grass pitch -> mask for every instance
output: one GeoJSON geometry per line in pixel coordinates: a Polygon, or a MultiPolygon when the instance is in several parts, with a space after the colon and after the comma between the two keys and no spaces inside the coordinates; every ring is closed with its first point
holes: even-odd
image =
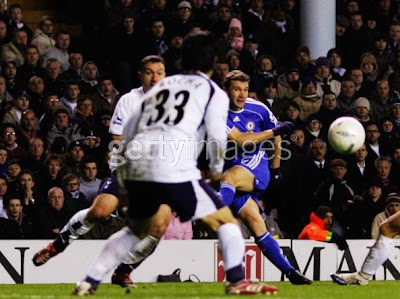
{"type": "MultiPolygon", "coordinates": [[[[254,296],[228,296],[224,294],[224,285],[221,283],[139,283],[137,289],[132,289],[128,292],[120,287],[109,284],[101,284],[95,295],[91,298],[116,298],[120,299],[129,298],[227,298],[233,297],[238,298],[254,298],[265,297],[260,295],[254,296]]],[[[309,286],[294,286],[287,282],[282,282],[274,283],[280,290],[279,294],[274,296],[267,296],[270,298],[302,298],[309,299],[316,298],[320,299],[331,298],[337,298],[342,299],[349,298],[353,299],[362,298],[377,298],[381,299],[390,298],[400,298],[400,282],[396,281],[372,281],[368,286],[342,286],[336,285],[331,282],[315,282],[309,286]]],[[[68,298],[78,298],[71,295],[74,285],[72,284],[37,284],[33,285],[0,285],[0,298],[28,298],[37,299],[68,298]]]]}

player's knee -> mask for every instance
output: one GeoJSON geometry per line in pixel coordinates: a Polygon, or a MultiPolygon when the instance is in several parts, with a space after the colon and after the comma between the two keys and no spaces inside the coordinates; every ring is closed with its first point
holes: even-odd
{"type": "Polygon", "coordinates": [[[227,171],[223,174],[221,181],[223,183],[229,184],[235,187],[237,186],[238,181],[237,176],[233,173],[235,172],[227,171]]]}
{"type": "Polygon", "coordinates": [[[105,220],[109,218],[110,214],[108,210],[101,207],[94,207],[90,209],[87,216],[87,219],[92,220],[105,220]]]}

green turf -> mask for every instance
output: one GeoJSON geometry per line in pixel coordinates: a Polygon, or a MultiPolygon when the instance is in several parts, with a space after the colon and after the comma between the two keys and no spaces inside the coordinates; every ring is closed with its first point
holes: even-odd
{"type": "MultiPolygon", "coordinates": [[[[400,282],[394,281],[372,281],[368,286],[343,286],[335,285],[330,282],[315,282],[310,286],[294,286],[289,283],[274,283],[280,290],[279,294],[274,296],[268,296],[275,298],[304,298],[309,299],[316,298],[320,299],[331,298],[345,299],[370,298],[384,299],[385,298],[400,298],[400,282]]],[[[226,296],[224,293],[224,287],[222,283],[143,283],[138,285],[138,289],[132,289],[129,294],[122,288],[108,284],[102,284],[93,298],[198,298],[225,298],[229,297],[252,298],[262,296],[226,296]]],[[[72,284],[49,284],[45,285],[0,285],[0,298],[26,298],[39,299],[44,298],[48,299],[55,298],[77,298],[71,295],[73,287],[72,284]]]]}

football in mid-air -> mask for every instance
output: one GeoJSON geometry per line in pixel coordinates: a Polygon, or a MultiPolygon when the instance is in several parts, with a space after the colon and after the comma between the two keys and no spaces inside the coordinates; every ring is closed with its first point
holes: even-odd
{"type": "Polygon", "coordinates": [[[364,144],[365,140],[365,132],[364,128],[360,122],[356,118],[344,116],[337,119],[330,125],[328,132],[328,140],[331,146],[337,153],[346,155],[351,154],[355,152],[364,144]]]}

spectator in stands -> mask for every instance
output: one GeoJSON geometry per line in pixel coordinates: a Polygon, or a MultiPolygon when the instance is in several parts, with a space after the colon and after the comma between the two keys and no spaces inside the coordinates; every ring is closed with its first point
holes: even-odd
{"type": "Polygon", "coordinates": [[[374,41],[373,48],[371,52],[376,57],[378,66],[379,73],[379,77],[386,73],[387,70],[394,58],[394,53],[389,51],[388,48],[388,44],[387,37],[380,33],[375,37],[374,41]]]}
{"type": "Polygon", "coordinates": [[[182,49],[183,37],[184,37],[181,33],[177,32],[169,34],[168,43],[168,50],[164,53],[162,57],[164,58],[166,65],[166,67],[169,71],[169,75],[173,75],[181,72],[181,67],[179,62],[181,61],[182,55],[182,49]]]}
{"type": "Polygon", "coordinates": [[[229,51],[228,52],[225,58],[228,63],[230,71],[235,70],[240,70],[242,66],[241,67],[240,53],[233,49],[229,51]]]}
{"type": "Polygon", "coordinates": [[[25,150],[16,143],[16,127],[14,124],[10,123],[3,123],[2,128],[2,144],[7,150],[7,161],[14,160],[19,160],[25,157],[27,153],[26,152],[25,150]]]}
{"type": "Polygon", "coordinates": [[[224,85],[226,80],[226,76],[229,72],[229,65],[227,61],[221,59],[217,61],[213,75],[213,80],[222,88],[224,85]]]}
{"type": "Polygon", "coordinates": [[[98,80],[99,84],[98,85],[91,94],[90,97],[93,101],[95,111],[109,111],[111,114],[113,110],[120,97],[121,96],[119,92],[114,86],[113,78],[109,75],[103,74],[105,75],[100,76],[98,80]]]}
{"type": "Polygon", "coordinates": [[[23,212],[23,206],[21,198],[16,194],[6,195],[5,201],[7,214],[9,220],[15,221],[18,225],[20,230],[21,238],[26,239],[33,239],[33,232],[31,219],[23,212]]]}
{"type": "Polygon", "coordinates": [[[371,99],[371,114],[374,120],[379,122],[385,117],[389,116],[391,112],[391,108],[393,103],[397,100],[391,92],[388,80],[382,79],[377,81],[375,90],[374,95],[371,99]]]}
{"type": "Polygon", "coordinates": [[[33,137],[29,142],[28,152],[27,157],[21,160],[20,163],[22,168],[24,169],[28,169],[32,171],[37,178],[39,174],[45,160],[46,153],[45,152],[44,144],[43,140],[39,137],[33,137]]]}
{"type": "Polygon", "coordinates": [[[5,175],[1,174],[0,177],[0,218],[8,218],[6,210],[7,207],[5,205],[4,197],[7,192],[8,186],[7,178],[5,175]]]}
{"type": "Polygon", "coordinates": [[[7,150],[4,145],[0,145],[0,176],[2,175],[6,175],[7,173],[8,165],[7,158],[7,154],[8,156],[7,150]]]}
{"type": "Polygon", "coordinates": [[[316,69],[315,65],[311,62],[310,56],[310,52],[309,48],[305,46],[301,46],[296,50],[295,57],[295,62],[294,67],[298,69],[299,71],[300,78],[302,81],[306,78],[308,78],[314,76],[316,69]]]}
{"type": "Polygon", "coordinates": [[[90,156],[98,162],[102,159],[103,150],[100,146],[101,142],[101,138],[97,132],[93,129],[87,129],[87,128],[83,130],[82,129],[81,133],[83,137],[82,142],[85,147],[84,149],[85,151],[85,155],[90,156]]]}
{"type": "Polygon", "coordinates": [[[321,128],[323,136],[327,136],[328,130],[332,122],[342,115],[341,114],[341,113],[337,107],[337,99],[335,94],[330,92],[326,93],[324,93],[322,97],[322,101],[320,109],[316,114],[316,117],[320,120],[322,124],[322,128],[321,128]]]}
{"type": "Polygon", "coordinates": [[[261,92],[260,97],[260,101],[264,103],[271,110],[274,115],[279,116],[279,115],[284,108],[285,110],[285,105],[287,105],[287,101],[284,99],[280,99],[278,96],[278,89],[276,81],[272,79],[270,79],[265,81],[265,85],[261,92]]]}
{"type": "Polygon", "coordinates": [[[381,136],[380,137],[380,143],[384,145],[385,145],[385,147],[390,149],[390,153],[391,152],[394,144],[399,141],[398,137],[394,131],[394,122],[390,117],[386,117],[381,120],[380,127],[381,136]]]}
{"type": "Polygon", "coordinates": [[[266,18],[268,12],[264,9],[264,1],[260,0],[251,0],[250,3],[250,7],[247,11],[243,13],[243,17],[242,18],[244,26],[243,31],[246,35],[249,34],[257,34],[259,29],[262,24],[262,23],[266,18]]]}
{"type": "Polygon", "coordinates": [[[45,207],[38,209],[32,219],[33,227],[33,231],[36,238],[43,239],[53,239],[57,237],[61,230],[68,221],[72,214],[67,210],[65,206],[65,202],[64,193],[62,189],[57,187],[54,187],[49,190],[47,199],[48,203],[45,207]]]}
{"type": "Polygon", "coordinates": [[[46,68],[48,59],[55,59],[59,62],[60,66],[62,72],[66,71],[70,66],[69,59],[69,54],[68,52],[70,44],[70,34],[66,31],[59,31],[56,35],[55,42],[55,46],[49,49],[42,55],[41,60],[42,67],[46,68]]]}
{"type": "Polygon", "coordinates": [[[380,139],[381,133],[380,133],[378,125],[375,123],[371,123],[366,126],[366,141],[365,141],[368,153],[368,160],[373,162],[380,156],[385,156],[390,154],[390,148],[388,148],[385,144],[381,144],[380,139]]]}
{"type": "Polygon", "coordinates": [[[44,99],[44,92],[45,88],[43,79],[38,76],[34,76],[29,79],[27,91],[31,97],[30,106],[30,107],[40,119],[43,113],[43,108],[40,106],[43,105],[44,99]]]}
{"type": "Polygon", "coordinates": [[[54,29],[54,22],[52,18],[48,16],[42,16],[39,24],[39,28],[36,29],[32,38],[31,45],[35,46],[38,50],[39,54],[42,55],[50,49],[55,46],[55,41],[53,37],[54,29]]]}
{"type": "Polygon", "coordinates": [[[331,73],[333,78],[341,82],[346,72],[346,70],[342,65],[342,53],[340,49],[338,48],[331,48],[327,53],[327,58],[329,59],[331,67],[331,73]]]}
{"type": "Polygon", "coordinates": [[[17,143],[22,147],[25,149],[28,149],[28,145],[31,140],[35,138],[40,136],[40,131],[38,130],[39,126],[38,125],[38,121],[33,111],[29,109],[28,109],[23,112],[22,113],[21,119],[21,123],[17,131],[17,143]]]}
{"type": "Polygon", "coordinates": [[[370,97],[373,91],[374,87],[374,83],[373,82],[364,80],[364,75],[365,75],[361,68],[354,68],[350,70],[350,79],[355,83],[356,97],[370,97]]]}
{"type": "MultiPolygon", "coordinates": [[[[171,30],[171,32],[179,32],[184,35],[186,35],[190,30],[193,24],[192,6],[189,1],[180,1],[176,9],[176,13],[173,17],[168,25],[169,30],[171,30]]],[[[161,56],[163,54],[157,54],[161,56]]]]}
{"type": "Polygon", "coordinates": [[[144,52],[150,54],[162,56],[168,49],[168,45],[164,20],[160,19],[151,20],[150,31],[148,35],[147,33],[144,45],[146,49],[144,52]]]}
{"type": "Polygon", "coordinates": [[[36,46],[30,45],[26,47],[24,58],[25,56],[25,61],[23,65],[19,67],[16,80],[19,84],[25,88],[27,87],[29,79],[30,79],[34,76],[44,77],[45,71],[39,63],[39,53],[36,46]]]}
{"type": "Polygon", "coordinates": [[[393,55],[394,57],[388,67],[387,71],[384,73],[383,77],[384,79],[388,79],[390,75],[399,76],[400,74],[400,50],[396,50],[393,52],[389,52],[394,54],[393,55]]]}
{"type": "Polygon", "coordinates": [[[41,206],[45,201],[43,196],[36,187],[36,181],[33,172],[27,169],[22,169],[19,173],[16,180],[16,189],[10,186],[11,191],[14,191],[20,194],[23,207],[25,214],[31,217],[35,212],[36,208],[41,206]]]}
{"type": "Polygon", "coordinates": [[[375,85],[377,78],[378,80],[379,71],[376,57],[371,53],[369,52],[365,52],[367,53],[362,54],[360,60],[361,61],[360,68],[364,75],[363,81],[370,83],[371,85],[375,85]]]}
{"type": "Polygon", "coordinates": [[[300,92],[302,88],[302,83],[300,79],[299,73],[300,73],[299,69],[295,68],[290,68],[287,72],[280,74],[277,80],[278,88],[278,96],[283,99],[285,99],[292,100],[300,95],[300,92]]]}
{"type": "Polygon", "coordinates": [[[342,235],[344,235],[343,229],[348,223],[348,217],[347,213],[353,203],[354,191],[352,187],[348,185],[347,181],[344,179],[347,172],[347,162],[342,159],[335,159],[330,162],[330,176],[319,184],[316,193],[316,206],[324,205],[330,207],[338,220],[337,225],[337,232],[342,235]]]}
{"type": "Polygon", "coordinates": [[[341,83],[341,90],[339,95],[337,98],[337,106],[340,111],[344,114],[351,114],[354,109],[354,103],[357,98],[356,97],[355,83],[349,78],[344,78],[341,83]]]}
{"type": "Polygon", "coordinates": [[[310,223],[304,227],[298,238],[299,239],[304,239],[311,240],[328,242],[337,244],[340,250],[344,250],[348,248],[348,244],[344,238],[331,230],[333,222],[333,218],[334,214],[331,209],[327,206],[319,206],[315,212],[310,213],[310,223]]]}
{"type": "Polygon", "coordinates": [[[394,53],[399,50],[400,50],[400,23],[394,22],[390,25],[388,33],[389,40],[388,38],[388,50],[393,53],[394,53]]]}
{"type": "Polygon", "coordinates": [[[21,168],[17,160],[13,159],[15,160],[12,160],[8,161],[7,175],[7,179],[9,186],[12,186],[15,190],[16,186],[16,182],[18,175],[21,171],[21,168]]]}
{"type": "Polygon", "coordinates": [[[391,159],[392,165],[391,170],[393,177],[395,177],[399,178],[400,176],[400,143],[397,143],[394,147],[392,152],[391,155],[391,159]]]}
{"type": "Polygon", "coordinates": [[[364,97],[359,97],[354,103],[354,115],[364,127],[366,129],[367,125],[373,122],[373,119],[371,119],[370,112],[370,103],[368,99],[364,97]]]}
{"type": "Polygon", "coordinates": [[[302,86],[300,96],[295,98],[296,99],[292,100],[298,104],[300,109],[299,119],[306,122],[309,116],[318,112],[322,103],[322,100],[317,93],[317,86],[314,77],[308,77],[303,79],[302,86]]]}
{"type": "Polygon", "coordinates": [[[80,89],[79,82],[75,81],[70,81],[66,83],[65,96],[60,99],[61,103],[61,105],[67,109],[71,117],[74,117],[76,113],[77,107],[77,103],[80,93],[80,89]]]}
{"type": "Polygon", "coordinates": [[[389,157],[384,156],[379,156],[375,161],[375,166],[377,175],[377,179],[380,184],[381,184],[382,188],[382,192],[385,196],[393,192],[397,192],[399,191],[399,187],[398,178],[394,177],[391,174],[391,168],[392,164],[389,157]]]}
{"type": "MultiPolygon", "coordinates": [[[[7,37],[7,27],[5,22],[1,20],[1,11],[0,13],[0,48],[4,45],[9,42],[8,38],[7,37]]],[[[3,3],[4,5],[4,1],[0,1],[0,7],[3,3]]]]}
{"type": "Polygon", "coordinates": [[[305,159],[300,165],[301,173],[307,173],[307,175],[299,175],[296,181],[296,193],[297,200],[293,204],[298,213],[297,217],[301,218],[301,222],[306,223],[307,216],[314,208],[314,194],[316,191],[320,182],[324,181],[328,175],[329,164],[329,160],[326,155],[327,151],[327,146],[326,142],[320,139],[315,139],[310,143],[309,152],[305,159]]]}
{"type": "Polygon", "coordinates": [[[368,185],[375,176],[375,167],[374,163],[367,159],[368,154],[367,148],[365,144],[363,144],[348,160],[347,174],[346,176],[351,186],[353,187],[355,194],[359,195],[363,195],[364,191],[367,189],[368,185]]]}
{"type": "Polygon", "coordinates": [[[167,1],[165,0],[151,0],[151,4],[148,7],[148,8],[143,11],[141,15],[141,19],[142,19],[144,24],[143,24],[145,28],[149,28],[152,20],[156,19],[160,20],[161,19],[165,21],[165,22],[169,22],[172,18],[172,14],[166,5],[167,1]]]}
{"type": "Polygon", "coordinates": [[[7,90],[6,82],[4,77],[0,75],[0,119],[2,119],[5,113],[10,109],[13,104],[14,100],[10,93],[7,90]]]}
{"type": "Polygon", "coordinates": [[[99,188],[101,184],[101,180],[96,177],[98,170],[97,166],[98,162],[92,157],[88,156],[81,162],[81,170],[82,176],[80,179],[80,184],[79,191],[83,193],[89,202],[92,203],[94,199],[98,192],[99,188]]]}
{"type": "Polygon", "coordinates": [[[53,124],[47,134],[47,146],[50,147],[53,142],[55,138],[60,136],[64,138],[69,145],[72,141],[80,140],[82,136],[80,134],[80,129],[77,124],[73,124],[71,120],[67,109],[63,107],[58,107],[53,112],[53,124]]]}
{"type": "Polygon", "coordinates": [[[14,61],[17,67],[19,67],[23,65],[25,61],[25,54],[26,48],[28,44],[27,33],[23,29],[19,29],[14,32],[13,36],[12,41],[6,44],[1,47],[1,58],[3,62],[14,61]]]}
{"type": "Polygon", "coordinates": [[[327,137],[323,135],[322,128],[322,121],[318,118],[316,114],[311,114],[308,118],[306,122],[306,125],[304,131],[305,141],[305,145],[307,148],[310,144],[312,140],[317,139],[327,140],[327,137]]]}
{"type": "Polygon", "coordinates": [[[260,56],[259,57],[256,62],[256,67],[255,71],[251,77],[251,86],[260,96],[264,91],[265,86],[266,88],[266,83],[270,83],[272,81],[276,82],[278,75],[276,68],[276,62],[274,57],[265,54],[260,56]]]}
{"type": "Polygon", "coordinates": [[[30,100],[30,96],[26,91],[22,90],[18,94],[15,98],[14,105],[4,116],[3,121],[3,123],[11,123],[15,125],[15,126],[19,126],[21,122],[21,118],[24,111],[26,111],[29,107],[30,100]]]}
{"type": "Polygon", "coordinates": [[[226,54],[232,49],[240,53],[244,46],[244,37],[242,31],[242,24],[240,20],[236,18],[232,18],[230,21],[228,30],[217,42],[216,46],[218,50],[217,51],[218,55],[221,57],[226,54]]]}
{"type": "Polygon", "coordinates": [[[282,116],[282,120],[285,120],[290,121],[294,123],[296,127],[301,128],[302,128],[305,126],[304,122],[300,120],[299,116],[300,114],[300,107],[297,103],[293,101],[289,101],[287,104],[286,108],[282,116]]]}
{"type": "Polygon", "coordinates": [[[90,203],[83,193],[79,190],[80,188],[80,179],[77,175],[72,173],[68,173],[63,177],[62,182],[62,186],[64,193],[65,191],[66,207],[67,209],[74,214],[80,210],[90,207],[90,203]]]}
{"type": "Polygon", "coordinates": [[[94,115],[94,106],[93,101],[90,97],[84,96],[80,96],[78,99],[77,104],[77,108],[74,120],[82,130],[82,131],[86,129],[94,129],[96,126],[96,119],[94,115]]]}
{"type": "Polygon", "coordinates": [[[33,34],[32,30],[23,22],[23,10],[21,6],[16,3],[11,5],[8,9],[9,18],[7,26],[7,33],[9,40],[13,36],[15,31],[18,30],[24,30],[27,34],[28,40],[30,43],[33,34]]]}
{"type": "Polygon", "coordinates": [[[214,33],[217,39],[218,38],[222,38],[225,33],[229,31],[229,25],[232,18],[232,13],[230,8],[227,4],[218,3],[218,5],[216,13],[212,14],[210,17],[211,24],[210,27],[210,31],[214,33]]]}
{"type": "Polygon", "coordinates": [[[69,58],[70,65],[68,69],[67,70],[63,72],[61,76],[63,81],[67,82],[72,81],[80,82],[81,81],[81,77],[83,64],[83,60],[82,53],[79,51],[75,50],[70,53],[69,58]]]}
{"type": "Polygon", "coordinates": [[[17,84],[16,78],[18,72],[17,67],[15,62],[11,60],[6,62],[2,64],[1,71],[2,76],[4,77],[6,81],[6,85],[7,89],[13,97],[15,97],[17,93],[21,88],[17,84]]]}
{"type": "Polygon", "coordinates": [[[350,25],[350,21],[349,20],[346,16],[342,15],[337,15],[336,18],[336,29],[335,27],[336,36],[335,34],[336,40],[336,47],[340,49],[343,49],[345,45],[344,35],[347,29],[350,25]]]}
{"type": "MultiPolygon", "coordinates": [[[[386,221],[385,220],[399,211],[400,211],[400,196],[396,193],[390,193],[386,198],[386,203],[385,210],[382,212],[376,215],[372,222],[371,231],[371,238],[373,239],[377,239],[379,232],[379,228],[382,222],[386,221]]],[[[398,239],[400,238],[400,234],[396,234],[393,238],[398,239]]]]}
{"type": "Polygon", "coordinates": [[[90,94],[97,88],[99,83],[98,79],[100,75],[98,69],[96,65],[93,61],[88,61],[83,65],[81,77],[82,81],[81,82],[81,94],[85,95],[90,94]]]}
{"type": "Polygon", "coordinates": [[[62,161],[59,155],[55,154],[49,154],[43,164],[43,168],[38,176],[40,179],[38,182],[38,188],[42,194],[46,194],[53,187],[62,187],[62,178],[64,174],[62,161]]]}
{"type": "Polygon", "coordinates": [[[65,161],[64,166],[65,173],[72,173],[78,176],[81,176],[81,169],[80,165],[82,160],[85,155],[82,142],[78,140],[77,140],[69,144],[67,152],[65,161]]]}
{"type": "Polygon", "coordinates": [[[188,240],[193,239],[192,221],[181,222],[179,215],[178,217],[176,213],[177,212],[173,212],[170,219],[169,224],[163,236],[163,239],[168,240],[188,240]]]}
{"type": "Polygon", "coordinates": [[[316,67],[316,72],[314,76],[316,80],[317,88],[317,93],[321,98],[323,94],[329,92],[333,93],[337,96],[339,95],[341,87],[341,83],[333,78],[330,72],[330,60],[326,57],[321,56],[317,59],[315,63],[316,67]]]}
{"type": "Polygon", "coordinates": [[[65,86],[65,82],[63,82],[60,75],[61,73],[61,68],[59,61],[54,58],[49,58],[47,61],[46,67],[45,69],[46,73],[44,79],[45,91],[48,92],[50,91],[55,92],[62,94],[64,91],[65,86]]]}
{"type": "Polygon", "coordinates": [[[20,232],[18,224],[14,221],[1,217],[0,218],[0,239],[21,239],[20,232]]]}
{"type": "Polygon", "coordinates": [[[369,44],[368,32],[363,22],[363,17],[362,12],[358,11],[351,14],[350,19],[350,27],[346,29],[346,31],[343,36],[343,52],[344,64],[349,68],[355,67],[359,65],[359,60],[360,56],[368,50],[370,45],[369,44]]]}

